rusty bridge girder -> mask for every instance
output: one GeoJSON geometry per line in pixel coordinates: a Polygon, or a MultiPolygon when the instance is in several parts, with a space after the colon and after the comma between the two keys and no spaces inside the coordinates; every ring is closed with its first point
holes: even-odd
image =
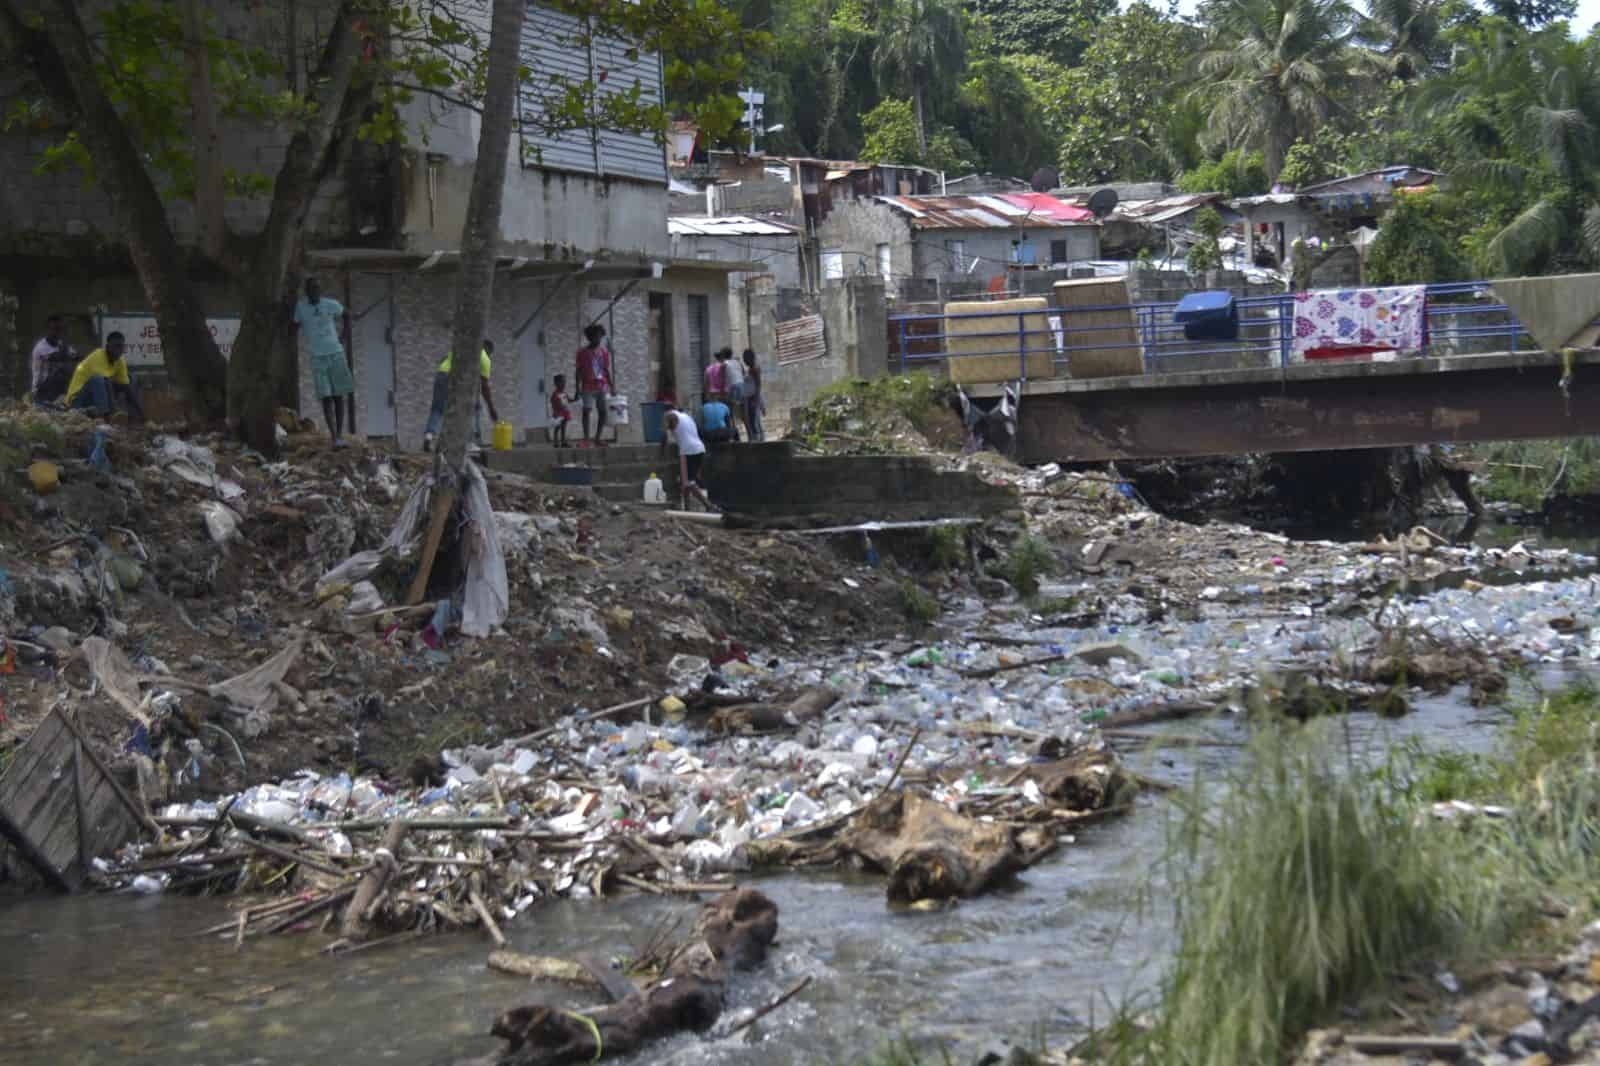
{"type": "Polygon", "coordinates": [[[1092,380],[1051,379],[1027,382],[1019,407],[1019,458],[1026,462],[1203,457],[1249,453],[1360,449],[1443,443],[1600,435],[1600,350],[1574,352],[1568,386],[1562,388],[1563,360],[1541,352],[1368,363],[1313,363],[1275,369],[1231,370],[1092,380]]]}

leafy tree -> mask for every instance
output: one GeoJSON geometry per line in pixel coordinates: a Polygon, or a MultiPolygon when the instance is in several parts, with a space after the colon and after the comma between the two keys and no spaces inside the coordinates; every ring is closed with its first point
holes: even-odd
{"type": "Polygon", "coordinates": [[[1539,28],[1560,20],[1569,20],[1575,16],[1577,9],[1576,0],[1487,0],[1487,6],[1494,15],[1526,28],[1539,28]]]}
{"type": "Polygon", "coordinates": [[[972,63],[960,88],[961,126],[972,135],[966,155],[970,157],[982,156],[991,171],[1025,177],[1042,165],[1053,161],[1054,154],[1037,96],[1019,64],[1012,57],[987,57],[972,63]]]}
{"type": "Polygon", "coordinates": [[[1219,239],[1224,227],[1221,216],[1214,208],[1209,206],[1196,213],[1194,228],[1200,237],[1188,250],[1186,256],[1187,273],[1198,276],[1221,268],[1222,262],[1219,239]]]}
{"type": "Polygon", "coordinates": [[[1001,53],[1038,56],[1063,67],[1076,66],[1099,34],[1103,21],[1116,13],[1116,0],[977,0],[976,9],[988,18],[993,27],[994,46],[1001,53]]]}
{"type": "Polygon", "coordinates": [[[1209,105],[1208,134],[1214,143],[1229,147],[1260,148],[1269,180],[1276,180],[1291,144],[1314,131],[1337,110],[1339,89],[1353,81],[1362,56],[1352,47],[1357,16],[1345,0],[1213,0],[1204,9],[1211,33],[1210,45],[1197,59],[1198,93],[1209,105]]]}
{"type": "Polygon", "coordinates": [[[881,102],[862,118],[862,127],[865,134],[865,143],[860,153],[861,161],[880,163],[921,163],[924,154],[918,139],[916,121],[911,102],[901,99],[889,98],[881,102]]]}
{"type": "Polygon", "coordinates": [[[1234,149],[1224,154],[1220,159],[1194,167],[1180,175],[1177,184],[1185,193],[1219,192],[1229,197],[1257,195],[1267,192],[1269,185],[1261,153],[1234,149]]]}
{"type": "Polygon", "coordinates": [[[1383,73],[1402,82],[1407,82],[1433,71],[1447,59],[1441,34],[1443,26],[1440,0],[1369,0],[1369,13],[1358,21],[1358,36],[1378,60],[1383,73]]]}
{"type": "Polygon", "coordinates": [[[965,37],[961,11],[952,0],[889,0],[879,22],[877,40],[873,55],[883,89],[906,93],[912,103],[919,151],[926,153],[929,122],[927,99],[932,86],[952,80],[958,75],[965,61],[965,37]]]}
{"type": "Polygon", "coordinates": [[[1364,272],[1366,282],[1375,285],[1420,284],[1459,280],[1464,276],[1465,270],[1455,246],[1432,218],[1437,205],[1436,194],[1401,195],[1384,218],[1377,237],[1368,251],[1364,272]]]}
{"type": "Polygon", "coordinates": [[[1302,140],[1297,142],[1288,150],[1283,167],[1278,176],[1279,183],[1293,189],[1323,181],[1335,176],[1334,168],[1325,153],[1318,151],[1319,146],[1315,143],[1302,140]]]}
{"type": "Polygon", "coordinates": [[[927,156],[919,162],[950,175],[957,175],[974,172],[983,166],[982,158],[978,150],[955,130],[941,125],[930,135],[927,156]]]}
{"type": "MultiPolygon", "coordinates": [[[[272,413],[278,397],[293,390],[283,325],[313,194],[338,153],[354,136],[385,144],[402,137],[401,107],[422,92],[476,108],[485,88],[487,64],[482,29],[443,0],[415,6],[371,0],[339,0],[303,76],[297,76],[299,42],[290,42],[288,67],[268,34],[256,43],[239,42],[196,0],[113,0],[92,8],[70,0],[0,0],[0,56],[12,59],[30,78],[6,115],[7,125],[47,123],[61,137],[40,165],[79,168],[106,192],[164,339],[169,373],[198,414],[232,417],[246,441],[269,454],[275,450],[272,413]],[[228,369],[205,324],[204,308],[188,276],[189,256],[176,237],[168,206],[193,197],[202,221],[201,253],[234,279],[241,293],[241,325],[228,369]],[[275,174],[228,174],[218,164],[222,119],[280,129],[288,140],[284,159],[275,174]],[[255,233],[230,233],[221,223],[225,197],[271,191],[267,222],[255,233]]],[[[744,51],[763,47],[763,35],[744,33],[723,9],[700,0],[661,0],[648,6],[617,0],[557,0],[588,17],[587,32],[627,38],[670,57],[713,39],[730,54],[690,61],[669,58],[665,81],[677,98],[703,104],[695,114],[713,135],[727,133],[739,112],[720,99],[737,80],[744,51]]],[[[662,129],[666,111],[641,103],[640,87],[530,72],[529,92],[542,99],[546,128],[662,129]]]]}
{"type": "Polygon", "coordinates": [[[1041,112],[1059,138],[1058,166],[1065,180],[1086,183],[1115,179],[1133,180],[1170,177],[1192,163],[1198,126],[1185,112],[1192,113],[1180,75],[1199,44],[1198,31],[1144,3],[1134,3],[1124,12],[1103,18],[1080,66],[1060,73],[1037,65],[1030,70],[1046,103],[1041,112]]]}

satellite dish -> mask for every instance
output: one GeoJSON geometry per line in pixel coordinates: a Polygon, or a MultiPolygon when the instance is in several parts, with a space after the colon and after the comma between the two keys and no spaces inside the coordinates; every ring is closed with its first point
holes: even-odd
{"type": "Polygon", "coordinates": [[[1119,202],[1118,193],[1113,189],[1108,187],[1096,190],[1088,199],[1087,204],[1088,209],[1099,219],[1103,219],[1113,211],[1119,202]]]}
{"type": "Polygon", "coordinates": [[[1046,193],[1059,186],[1059,175],[1055,168],[1046,166],[1040,168],[1033,174],[1030,184],[1032,191],[1039,193],[1046,193]]]}

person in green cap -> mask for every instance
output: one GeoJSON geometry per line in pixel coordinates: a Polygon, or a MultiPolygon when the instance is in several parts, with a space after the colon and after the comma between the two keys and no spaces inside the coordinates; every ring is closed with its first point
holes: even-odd
{"type": "MultiPolygon", "coordinates": [[[[448,353],[437,369],[433,385],[432,404],[423,439],[423,451],[431,451],[441,429],[450,394],[449,381],[453,363],[453,353],[448,353]]],[[[497,409],[492,396],[490,380],[492,366],[491,355],[494,350],[493,342],[485,338],[480,355],[480,385],[482,402],[488,408],[493,424],[499,421],[497,409]]],[[[475,412],[474,435],[481,440],[481,429],[475,412]]]]}

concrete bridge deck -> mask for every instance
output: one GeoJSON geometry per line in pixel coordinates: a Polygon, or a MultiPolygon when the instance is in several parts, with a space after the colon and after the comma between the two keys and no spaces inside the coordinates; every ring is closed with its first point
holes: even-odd
{"type": "MultiPolygon", "coordinates": [[[[1091,379],[1049,378],[1025,382],[1020,405],[1018,459],[1030,462],[1199,457],[1247,453],[1360,449],[1439,443],[1600,435],[1600,350],[1586,349],[1572,354],[1570,382],[1562,388],[1562,357],[1539,352],[1510,352],[1372,362],[1330,360],[1267,368],[1212,370],[1091,379]]],[[[968,385],[971,396],[999,396],[1001,385],[968,385]]]]}

